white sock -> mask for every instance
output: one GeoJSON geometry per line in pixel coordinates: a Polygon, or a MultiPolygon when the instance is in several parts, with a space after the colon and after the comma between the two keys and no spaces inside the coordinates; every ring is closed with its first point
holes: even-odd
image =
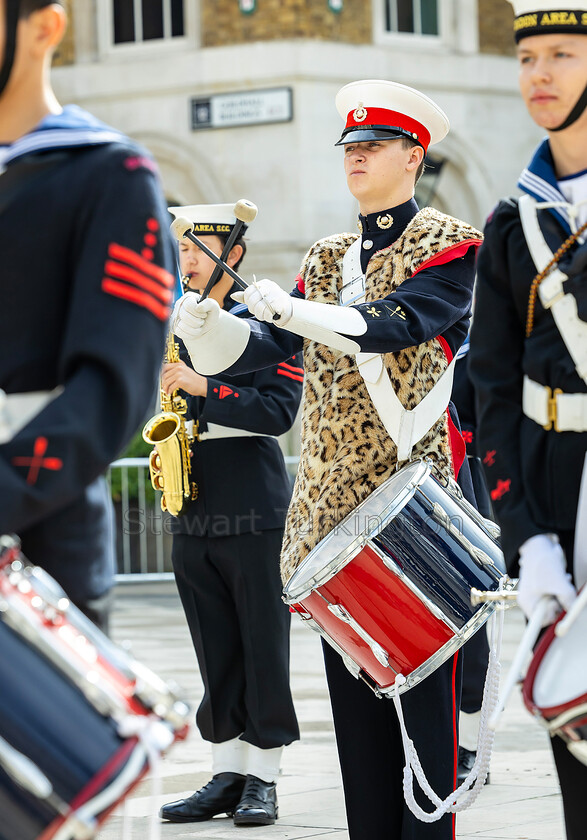
{"type": "Polygon", "coordinates": [[[212,769],[213,775],[225,772],[231,772],[246,775],[247,771],[248,751],[251,746],[239,738],[235,738],[228,741],[219,743],[212,743],[212,769]]]}
{"type": "Polygon", "coordinates": [[[468,750],[475,752],[477,751],[478,737],[481,713],[480,711],[473,713],[468,713],[460,712],[459,723],[459,746],[463,747],[468,750]]]}
{"type": "Polygon", "coordinates": [[[249,744],[248,747],[248,754],[247,773],[255,776],[267,783],[276,783],[280,773],[281,758],[284,747],[280,747],[268,749],[262,749],[249,744]]]}

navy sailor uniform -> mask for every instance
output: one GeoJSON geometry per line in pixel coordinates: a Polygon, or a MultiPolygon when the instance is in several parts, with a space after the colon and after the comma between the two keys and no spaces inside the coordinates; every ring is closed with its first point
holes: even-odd
{"type": "MultiPolygon", "coordinates": [[[[251,373],[209,377],[206,398],[187,395],[188,417],[196,421],[203,440],[194,442],[190,479],[198,485],[198,498],[188,504],[185,514],[173,520],[173,569],[204,682],[204,693],[195,719],[204,740],[219,744],[237,737],[262,749],[278,748],[300,738],[289,682],[289,648],[290,612],[281,599],[279,560],[285,517],[291,495],[291,484],[277,437],[291,429],[297,413],[304,378],[300,354],[292,354],[279,364],[251,373]]],[[[227,295],[226,308],[243,315],[246,308],[234,305],[227,295]]],[[[182,342],[178,339],[181,358],[192,366],[182,342]]]]}
{"type": "Polygon", "coordinates": [[[10,146],[0,147],[0,199],[3,304],[0,310],[0,387],[8,396],[0,410],[3,439],[0,445],[0,534],[11,532],[20,536],[24,555],[55,577],[72,600],[94,618],[90,604],[111,590],[115,568],[112,507],[103,473],[121,452],[144,419],[155,389],[173,292],[173,250],[155,165],[145,150],[75,106],[67,106],[61,114],[47,116],[35,130],[10,146]],[[14,395],[41,391],[54,397],[23,428],[6,431],[6,409],[13,405],[14,395]]]}

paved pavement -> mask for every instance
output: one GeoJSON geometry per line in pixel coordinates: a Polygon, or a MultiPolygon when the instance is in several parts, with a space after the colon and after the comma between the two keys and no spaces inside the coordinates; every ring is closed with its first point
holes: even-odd
{"type": "MultiPolygon", "coordinates": [[[[162,840],[191,837],[200,840],[234,840],[246,836],[256,840],[300,840],[310,838],[325,840],[348,840],[331,714],[322,663],[319,637],[295,618],[292,623],[292,686],[302,739],[285,750],[278,792],[281,816],[275,826],[236,828],[230,819],[222,816],[203,823],[180,824],[162,823],[152,818],[162,803],[188,795],[209,780],[210,751],[194,725],[185,741],[174,745],[162,762],[161,792],[153,791],[152,779],[144,780],[104,825],[98,836],[99,840],[155,840],[159,830],[162,840]]],[[[491,783],[485,787],[474,805],[456,818],[458,840],[564,840],[561,805],[556,776],[545,733],[529,715],[515,690],[503,715],[496,739],[491,767],[491,783]]],[[[202,693],[202,686],[183,614],[173,583],[118,586],[112,633],[118,643],[129,642],[134,656],[161,676],[182,686],[184,698],[196,708],[202,693]]],[[[519,610],[507,610],[501,663],[505,675],[523,628],[519,610]]]]}

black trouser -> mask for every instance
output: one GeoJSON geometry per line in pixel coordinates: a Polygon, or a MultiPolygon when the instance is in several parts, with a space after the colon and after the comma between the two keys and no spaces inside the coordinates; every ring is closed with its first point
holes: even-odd
{"type": "MultiPolygon", "coordinates": [[[[584,840],[587,833],[585,825],[585,798],[587,790],[587,766],[574,757],[568,750],[564,741],[557,736],[551,739],[551,744],[562,794],[567,840],[584,840]]],[[[571,571],[574,548],[574,532],[559,532],[559,538],[567,559],[567,568],[571,571]]]]}
{"type": "Polygon", "coordinates": [[[205,692],[195,718],[203,738],[216,744],[241,736],[243,740],[263,749],[285,746],[300,737],[289,684],[289,642],[290,612],[282,601],[279,558],[283,532],[280,528],[268,531],[215,538],[175,535],[173,542],[173,565],[178,588],[198,659],[205,692]]]}
{"type": "MultiPolygon", "coordinates": [[[[428,824],[420,821],[411,813],[404,801],[402,777],[405,760],[396,710],[392,699],[380,699],[361,681],[354,678],[346,668],[340,655],[324,642],[323,646],[344,790],[350,840],[455,840],[455,817],[450,813],[437,822],[428,824]]],[[[453,657],[418,685],[402,695],[402,706],[408,735],[413,740],[425,773],[433,789],[442,799],[456,788],[457,734],[460,682],[460,663],[453,657]]],[[[429,813],[435,807],[421,795],[416,781],[415,788],[417,801],[429,813]]]]}
{"type": "Polygon", "coordinates": [[[461,706],[461,711],[470,714],[478,712],[481,708],[489,655],[489,647],[486,624],[467,641],[461,650],[462,664],[463,668],[461,706]]]}

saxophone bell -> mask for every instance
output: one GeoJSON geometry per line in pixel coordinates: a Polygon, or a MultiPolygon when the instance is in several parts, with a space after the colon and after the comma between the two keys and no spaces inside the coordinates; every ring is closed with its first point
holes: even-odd
{"type": "MultiPolygon", "coordinates": [[[[142,438],[154,447],[149,458],[149,468],[151,480],[154,489],[161,491],[161,508],[176,517],[181,516],[185,511],[190,501],[194,501],[198,495],[198,489],[195,482],[190,482],[190,469],[192,453],[190,448],[193,438],[188,432],[187,426],[184,416],[188,406],[177,390],[168,396],[161,388],[161,412],[152,417],[145,425],[142,431],[142,438]]],[[[178,346],[171,331],[168,335],[165,362],[180,362],[178,346]]]]}

